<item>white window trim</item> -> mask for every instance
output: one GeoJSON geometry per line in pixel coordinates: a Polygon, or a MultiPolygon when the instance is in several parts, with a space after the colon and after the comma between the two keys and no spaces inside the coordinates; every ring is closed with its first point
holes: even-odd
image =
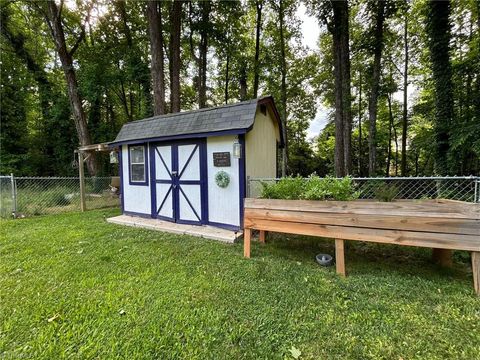
{"type": "Polygon", "coordinates": [[[135,184],[145,184],[147,181],[147,176],[146,171],[147,173],[146,160],[146,147],[143,145],[134,145],[129,147],[128,152],[129,150],[129,177],[130,183],[135,184]],[[142,165],[144,166],[143,179],[141,180],[133,180],[132,177],[133,174],[132,169],[132,165],[142,165]],[[140,148],[142,149],[143,157],[143,161],[141,162],[133,162],[133,157],[131,151],[136,148],[140,148]]]}

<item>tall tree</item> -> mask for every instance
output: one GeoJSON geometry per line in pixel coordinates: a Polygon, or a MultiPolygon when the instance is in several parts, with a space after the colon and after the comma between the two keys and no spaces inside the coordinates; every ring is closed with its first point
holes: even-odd
{"type": "Polygon", "coordinates": [[[206,1],[202,2],[196,3],[189,2],[190,44],[190,48],[191,56],[196,64],[197,74],[194,81],[195,83],[197,95],[197,100],[199,108],[203,108],[206,107],[207,97],[207,60],[209,41],[209,37],[211,32],[210,15],[212,5],[210,1],[206,1]],[[198,55],[197,53],[196,48],[198,48],[198,55]]]}
{"type": "Polygon", "coordinates": [[[161,5],[161,1],[148,1],[147,6],[147,14],[149,29],[150,48],[151,56],[151,75],[153,84],[154,102],[154,115],[160,115],[166,113],[165,102],[165,91],[164,68],[164,61],[162,25],[161,5]]]}
{"type": "MultiPolygon", "coordinates": [[[[50,29],[56,48],[57,53],[60,59],[64,73],[68,89],[69,98],[72,109],[76,129],[79,141],[81,146],[89,145],[92,143],[90,133],[88,128],[85,114],[82,103],[82,99],[79,92],[75,68],[73,64],[73,56],[78,48],[85,35],[85,31],[83,27],[80,35],[71,49],[69,51],[67,47],[62,19],[62,12],[64,4],[63,0],[58,7],[55,1],[48,1],[45,14],[45,18],[50,29]]],[[[96,155],[93,151],[86,161],[88,170],[91,175],[96,175],[99,171],[99,166],[96,155]]],[[[39,4],[39,9],[42,9],[43,4],[39,4]]]]}
{"type": "MultiPolygon", "coordinates": [[[[134,38],[134,32],[129,24],[129,17],[125,0],[119,0],[114,2],[116,10],[120,17],[122,26],[121,27],[125,36],[128,52],[126,55],[126,59],[128,68],[132,69],[132,80],[140,85],[143,93],[143,97],[145,101],[145,108],[143,112],[138,111],[137,116],[143,117],[152,115],[151,78],[142,71],[142,68],[147,66],[143,61],[141,52],[139,49],[139,45],[134,38]]],[[[140,94],[135,98],[130,91],[130,99],[131,104],[130,109],[130,117],[133,118],[135,102],[137,102],[140,108],[140,94]]],[[[93,45],[93,38],[91,35],[91,40],[93,45]]]]}
{"type": "Polygon", "coordinates": [[[333,23],[328,26],[329,30],[332,34],[333,42],[334,73],[335,77],[335,176],[342,177],[351,173],[351,103],[350,80],[349,28],[349,13],[347,1],[332,1],[333,15],[333,23]]]}
{"type": "Polygon", "coordinates": [[[255,48],[254,71],[254,79],[253,94],[253,98],[258,98],[259,76],[260,69],[259,66],[260,44],[261,31],[262,25],[262,18],[263,0],[255,0],[256,14],[256,27],[255,48]]]}
{"type": "Polygon", "coordinates": [[[340,12],[341,33],[340,34],[341,66],[342,76],[341,74],[342,97],[343,128],[344,164],[344,175],[350,175],[352,171],[352,154],[351,145],[352,123],[351,100],[350,50],[349,43],[349,12],[348,1],[341,2],[342,8],[340,12]]]}
{"type": "Polygon", "coordinates": [[[363,112],[362,107],[362,72],[360,69],[359,74],[359,88],[358,92],[359,96],[358,103],[358,154],[358,176],[362,177],[362,171],[363,167],[362,160],[363,140],[362,135],[362,116],[363,112]]]}
{"type": "Polygon", "coordinates": [[[239,82],[240,90],[239,89],[240,100],[243,101],[247,100],[247,69],[245,64],[242,64],[242,66],[240,70],[239,78],[239,82]]]}
{"type": "MultiPolygon", "coordinates": [[[[282,135],[285,140],[285,144],[282,150],[282,163],[281,172],[282,176],[286,176],[288,163],[288,143],[287,132],[288,127],[287,120],[288,116],[287,107],[287,86],[286,82],[287,70],[286,54],[285,31],[285,5],[284,0],[279,0],[277,1],[272,1],[272,6],[277,13],[278,21],[278,28],[280,51],[280,72],[281,76],[280,93],[280,110],[281,120],[283,124],[282,129],[283,133],[282,135]]],[[[255,90],[254,90],[254,96],[256,99],[255,90]]],[[[257,47],[256,49],[256,57],[257,55],[257,47]]],[[[255,71],[255,76],[258,74],[255,71]]]]}
{"type": "Polygon", "coordinates": [[[403,103],[402,126],[402,140],[401,163],[401,175],[406,177],[407,169],[407,151],[406,147],[407,143],[408,113],[408,66],[409,58],[408,35],[408,6],[405,11],[404,18],[404,32],[403,36],[404,44],[404,58],[403,81],[403,103]]]}
{"type": "Polygon", "coordinates": [[[328,31],[331,35],[332,39],[330,43],[332,55],[328,62],[328,67],[333,65],[334,71],[333,70],[334,90],[333,95],[335,111],[335,116],[334,120],[335,128],[334,167],[336,176],[341,177],[351,173],[351,134],[352,124],[351,101],[351,89],[349,31],[349,6],[346,0],[341,1],[319,2],[314,1],[307,3],[310,7],[310,11],[316,15],[318,19],[326,25],[328,31]]]}
{"type": "Polygon", "coordinates": [[[377,120],[377,111],[380,82],[381,68],[381,61],[383,45],[385,10],[385,0],[379,0],[378,2],[374,3],[376,7],[374,37],[374,53],[373,72],[371,82],[371,90],[369,100],[369,176],[375,176],[376,170],[376,163],[377,141],[376,134],[377,130],[376,126],[377,120]]]}
{"type": "Polygon", "coordinates": [[[44,67],[39,64],[29,50],[25,47],[25,37],[21,32],[14,33],[11,28],[10,24],[11,20],[11,10],[9,6],[10,4],[2,5],[0,12],[1,19],[0,20],[0,25],[1,33],[11,46],[18,57],[24,62],[26,67],[32,74],[39,87],[39,93],[41,109],[44,117],[46,117],[50,105],[49,105],[51,98],[51,85],[44,67]]]}
{"type": "Polygon", "coordinates": [[[446,175],[450,173],[452,165],[448,164],[448,157],[450,134],[454,113],[452,70],[450,60],[450,53],[451,25],[449,17],[450,15],[450,1],[441,1],[435,0],[428,2],[427,21],[426,27],[428,36],[428,44],[431,58],[435,98],[435,120],[434,124],[435,140],[435,171],[437,175],[446,175]]]}
{"type": "Polygon", "coordinates": [[[170,86],[170,97],[171,111],[172,113],[179,112],[181,107],[180,87],[181,51],[181,32],[182,10],[183,5],[182,1],[175,0],[171,6],[170,15],[170,32],[169,55],[170,86]]]}

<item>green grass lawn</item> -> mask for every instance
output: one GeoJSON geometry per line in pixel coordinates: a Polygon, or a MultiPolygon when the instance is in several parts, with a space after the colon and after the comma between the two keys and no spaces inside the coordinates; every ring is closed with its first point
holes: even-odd
{"type": "Polygon", "coordinates": [[[1,222],[0,259],[0,358],[33,358],[56,359],[65,357],[107,359],[111,358],[138,359],[150,358],[223,359],[292,358],[291,349],[301,351],[300,359],[423,359],[480,358],[480,299],[474,295],[468,253],[456,253],[454,270],[443,270],[430,263],[428,249],[421,249],[349,242],[346,252],[348,279],[336,277],[334,267],[320,268],[314,261],[314,255],[320,252],[334,253],[333,240],[277,235],[263,246],[254,241],[251,260],[243,259],[242,243],[233,245],[189,237],[124,227],[106,223],[105,218],[117,214],[116,210],[95,210],[83,214],[74,213],[1,222]]]}

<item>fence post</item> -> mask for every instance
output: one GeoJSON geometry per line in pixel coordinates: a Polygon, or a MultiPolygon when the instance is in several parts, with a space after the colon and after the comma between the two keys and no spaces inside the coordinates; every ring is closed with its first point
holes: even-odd
{"type": "Polygon", "coordinates": [[[480,190],[479,188],[480,180],[476,179],[475,178],[474,189],[474,202],[479,202],[480,204],[480,190]]]}
{"type": "Polygon", "coordinates": [[[17,201],[16,182],[13,174],[12,172],[10,176],[11,180],[11,188],[12,206],[12,214],[15,219],[17,215],[17,201]]]}
{"type": "Polygon", "coordinates": [[[84,152],[80,151],[78,153],[79,173],[80,194],[80,207],[82,213],[86,210],[85,195],[85,189],[84,168],[84,158],[83,153],[84,152]]]}

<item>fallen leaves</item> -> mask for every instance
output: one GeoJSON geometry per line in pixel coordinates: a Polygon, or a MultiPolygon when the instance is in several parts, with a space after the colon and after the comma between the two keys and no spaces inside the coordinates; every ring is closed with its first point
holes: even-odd
{"type": "Polygon", "coordinates": [[[292,345],[292,346],[289,351],[294,359],[299,359],[301,355],[301,351],[299,349],[292,345]]]}

